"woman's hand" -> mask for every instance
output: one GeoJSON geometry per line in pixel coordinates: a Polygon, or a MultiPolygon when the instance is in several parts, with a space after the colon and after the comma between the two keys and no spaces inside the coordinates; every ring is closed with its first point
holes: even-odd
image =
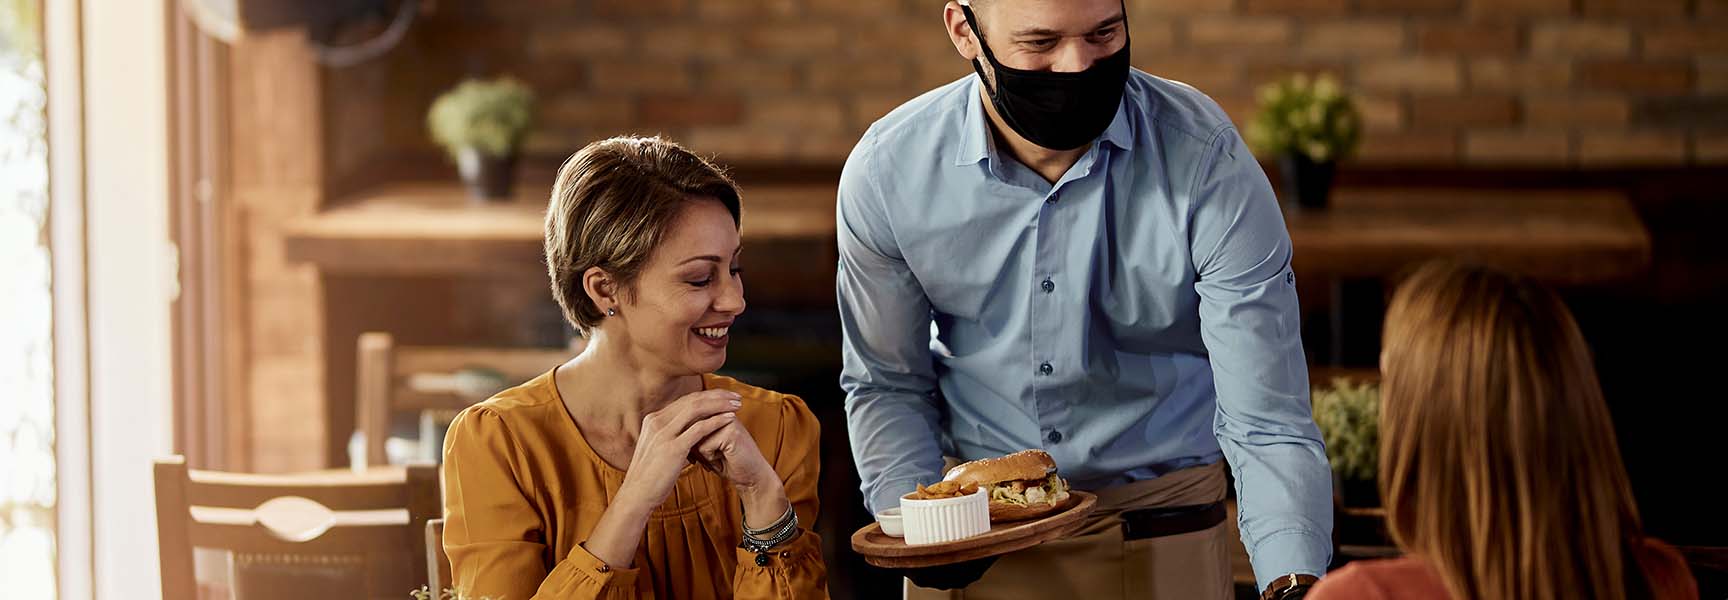
{"type": "Polygon", "coordinates": [[[736,411],[741,406],[740,397],[734,392],[722,390],[705,390],[683,396],[660,410],[645,416],[624,481],[620,488],[619,499],[642,503],[651,510],[665,501],[684,467],[689,464],[694,448],[712,434],[730,425],[736,426],[736,411]]]}
{"type": "Polygon", "coordinates": [[[766,528],[783,515],[789,505],[779,476],[763,456],[750,433],[741,423],[733,420],[702,440],[694,451],[694,460],[730,481],[742,499],[746,526],[755,529],[766,528]]]}
{"type": "Polygon", "coordinates": [[[582,546],[596,558],[614,567],[627,568],[631,566],[650,512],[666,500],[696,446],[711,434],[737,421],[735,412],[741,405],[739,395],[723,390],[705,390],[683,396],[660,410],[645,416],[625,478],[616,496],[582,546]]]}

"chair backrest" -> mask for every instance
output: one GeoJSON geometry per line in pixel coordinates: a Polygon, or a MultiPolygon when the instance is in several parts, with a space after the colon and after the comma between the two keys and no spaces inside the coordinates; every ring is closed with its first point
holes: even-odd
{"type": "Polygon", "coordinates": [[[370,465],[387,464],[386,443],[392,417],[397,411],[458,410],[483,400],[498,390],[489,388],[473,389],[459,374],[481,370],[501,374],[505,386],[521,383],[552,369],[580,351],[580,340],[565,348],[504,348],[412,346],[397,346],[389,332],[367,332],[358,337],[356,422],[365,440],[365,464],[370,465]]]}
{"type": "Polygon", "coordinates": [[[444,525],[445,521],[441,518],[428,521],[426,525],[426,568],[428,576],[428,588],[434,592],[435,598],[437,592],[444,590],[451,589],[453,585],[452,581],[451,564],[442,544],[444,525]]]}
{"type": "Polygon", "coordinates": [[[322,600],[349,598],[401,598],[427,581],[424,549],[426,522],[441,515],[441,501],[437,467],[430,465],[297,475],[262,475],[189,470],[181,456],[155,461],[154,472],[163,598],[198,598],[193,548],[232,552],[231,583],[235,600],[318,597],[322,600]]]}

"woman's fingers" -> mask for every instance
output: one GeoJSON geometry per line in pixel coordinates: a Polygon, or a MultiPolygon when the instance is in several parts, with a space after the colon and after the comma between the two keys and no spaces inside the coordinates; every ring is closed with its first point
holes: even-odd
{"type": "Polygon", "coordinates": [[[741,404],[739,395],[734,392],[723,390],[706,390],[681,397],[670,406],[656,413],[658,415],[670,411],[669,415],[657,418],[666,420],[663,424],[663,431],[676,434],[687,430],[696,423],[722,413],[728,414],[739,409],[741,404]]]}
{"type": "Polygon", "coordinates": [[[683,453],[687,453],[694,448],[705,438],[736,420],[736,415],[731,412],[722,412],[697,421],[691,425],[675,438],[677,448],[683,453]]]}
{"type": "Polygon", "coordinates": [[[691,453],[700,459],[703,464],[712,466],[721,464],[734,444],[736,432],[742,427],[732,426],[723,427],[699,440],[691,453]]]}

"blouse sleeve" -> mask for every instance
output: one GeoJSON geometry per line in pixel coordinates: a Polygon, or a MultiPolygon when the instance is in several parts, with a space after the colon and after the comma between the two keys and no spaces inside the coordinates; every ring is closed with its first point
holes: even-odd
{"type": "Polygon", "coordinates": [[[531,476],[517,468],[524,451],[512,437],[503,419],[486,407],[476,406],[463,411],[452,423],[445,440],[443,474],[445,525],[443,544],[450,560],[454,587],[476,597],[489,597],[501,600],[603,598],[635,598],[638,570],[610,567],[578,546],[549,569],[544,520],[524,490],[534,489],[531,476]]]}
{"type": "Polygon", "coordinates": [[[740,599],[824,599],[828,597],[820,537],[811,530],[818,516],[817,484],[819,477],[820,424],[800,398],[783,395],[777,446],[771,459],[775,469],[782,479],[787,496],[799,519],[801,530],[797,537],[769,553],[765,566],[758,566],[757,555],[741,548],[737,550],[737,568],[734,580],[734,597],[740,599]]]}

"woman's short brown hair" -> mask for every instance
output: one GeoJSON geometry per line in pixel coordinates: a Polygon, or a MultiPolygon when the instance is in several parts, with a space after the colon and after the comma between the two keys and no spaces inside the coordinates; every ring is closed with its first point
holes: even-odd
{"type": "Polygon", "coordinates": [[[609,274],[620,294],[627,294],[687,202],[696,198],[713,198],[725,205],[737,226],[741,215],[738,186],[719,167],[674,143],[657,137],[618,137],[592,143],[571,156],[560,168],[551,196],[545,220],[544,249],[551,290],[566,319],[583,334],[601,321],[603,314],[584,290],[583,273],[597,266],[609,274]]]}

